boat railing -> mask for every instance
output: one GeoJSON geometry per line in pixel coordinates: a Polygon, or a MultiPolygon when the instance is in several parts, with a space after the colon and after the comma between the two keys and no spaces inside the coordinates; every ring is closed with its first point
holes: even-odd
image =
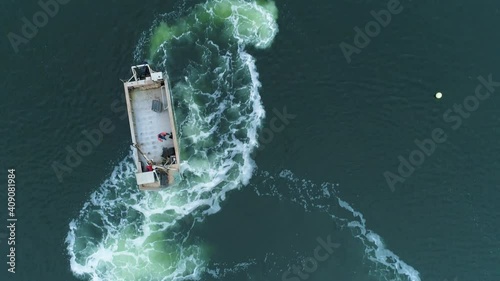
{"type": "Polygon", "coordinates": [[[167,110],[168,106],[168,104],[166,100],[168,98],[166,90],[166,88],[167,87],[163,86],[161,88],[161,93],[163,108],[163,110],[167,110]]]}
{"type": "MultiPolygon", "coordinates": [[[[166,85],[164,86],[168,87],[168,93],[171,95],[166,95],[166,98],[170,99],[170,101],[173,105],[172,92],[170,81],[170,79],[167,73],[166,75],[165,73],[166,77],[166,85]]],[[[174,120],[173,120],[176,125],[175,115],[172,107],[172,116],[174,120]]]]}

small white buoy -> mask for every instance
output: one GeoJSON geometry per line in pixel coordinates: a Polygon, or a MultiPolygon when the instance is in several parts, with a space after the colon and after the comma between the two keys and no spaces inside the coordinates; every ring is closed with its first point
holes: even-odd
{"type": "Polygon", "coordinates": [[[437,99],[441,99],[443,95],[441,92],[437,92],[435,95],[435,96],[437,99]]]}

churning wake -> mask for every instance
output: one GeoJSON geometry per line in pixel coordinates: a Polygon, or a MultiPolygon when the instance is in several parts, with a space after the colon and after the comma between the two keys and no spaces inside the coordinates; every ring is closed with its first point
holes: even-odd
{"type": "Polygon", "coordinates": [[[75,275],[92,280],[198,280],[206,265],[207,252],[204,246],[188,236],[195,222],[203,220],[204,216],[218,212],[227,192],[247,184],[256,165],[250,155],[257,145],[257,131],[265,115],[258,91],[260,85],[254,59],[245,49],[249,47],[260,48],[269,47],[278,31],[276,7],[272,1],[220,0],[210,0],[178,14],[167,14],[158,19],[151,30],[143,36],[135,54],[138,61],[147,58],[157,70],[167,70],[171,82],[174,104],[175,116],[178,123],[181,149],[183,181],[165,191],[147,193],[139,192],[135,184],[134,170],[130,157],[121,162],[115,169],[111,177],[101,185],[84,206],[78,218],[72,221],[66,241],[72,270],[75,275]]]}
{"type": "MultiPolygon", "coordinates": [[[[278,31],[276,5],[270,0],[209,0],[188,10],[162,15],[142,37],[135,53],[137,63],[147,58],[156,70],[165,70],[170,78],[174,102],[175,115],[179,129],[183,180],[176,185],[160,192],[140,192],[135,185],[135,169],[130,156],[117,165],[109,178],[89,198],[77,218],[71,221],[66,241],[72,271],[77,276],[89,280],[121,281],[200,280],[204,273],[215,278],[252,267],[252,261],[239,263],[231,268],[208,268],[210,255],[208,247],[189,234],[193,227],[208,215],[218,212],[227,192],[248,184],[256,165],[250,156],[257,146],[258,130],[265,115],[258,91],[260,86],[254,58],[247,52],[248,47],[262,49],[270,47],[278,31]]],[[[366,257],[379,266],[373,269],[376,276],[382,270],[388,280],[419,280],[418,273],[385,247],[378,235],[366,229],[363,216],[337,197],[332,187],[326,184],[318,188],[297,179],[289,172],[284,172],[278,178],[288,186],[288,190],[275,188],[276,179],[267,174],[269,183],[255,189],[258,194],[285,197],[300,204],[308,211],[320,211],[328,213],[337,222],[350,228],[355,236],[366,246],[366,257]],[[340,209],[348,215],[337,215],[340,209]]]]}
{"type": "Polygon", "coordinates": [[[264,178],[262,182],[254,186],[255,192],[260,196],[271,196],[280,198],[282,200],[291,201],[303,207],[304,211],[309,212],[319,212],[324,213],[331,217],[338,226],[349,230],[351,235],[362,244],[363,256],[368,262],[365,266],[368,271],[369,275],[377,279],[374,280],[401,281],[420,281],[419,273],[414,268],[407,264],[385,246],[380,236],[367,228],[363,215],[338,196],[335,184],[328,183],[316,184],[309,180],[299,179],[290,170],[284,170],[277,175],[271,175],[266,172],[260,172],[259,177],[264,178]]]}

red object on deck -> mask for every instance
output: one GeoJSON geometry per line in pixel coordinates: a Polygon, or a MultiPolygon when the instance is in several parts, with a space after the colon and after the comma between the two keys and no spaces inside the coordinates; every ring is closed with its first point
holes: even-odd
{"type": "Polygon", "coordinates": [[[163,140],[166,140],[166,136],[169,135],[165,132],[160,132],[162,133],[158,134],[158,140],[161,142],[163,142],[163,140]]]}

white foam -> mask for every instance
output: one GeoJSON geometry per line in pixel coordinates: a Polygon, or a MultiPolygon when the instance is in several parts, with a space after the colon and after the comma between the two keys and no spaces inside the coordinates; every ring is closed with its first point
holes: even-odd
{"type": "Polygon", "coordinates": [[[235,274],[236,273],[240,272],[244,272],[246,271],[253,266],[257,264],[255,260],[250,260],[248,261],[236,263],[214,263],[211,268],[206,271],[208,274],[217,279],[221,279],[227,277],[227,275],[235,274]]]}
{"type": "MultiPolygon", "coordinates": [[[[239,6],[232,18],[245,17],[244,22],[249,23],[247,32],[240,26],[232,31],[239,44],[228,49],[225,56],[219,54],[220,49],[214,41],[206,41],[207,45],[195,45],[203,50],[203,58],[214,58],[222,60],[220,65],[211,70],[204,65],[187,68],[184,80],[174,85],[173,92],[175,99],[185,105],[186,112],[180,118],[176,108],[176,118],[180,125],[181,143],[190,143],[182,153],[184,162],[180,164],[185,179],[177,185],[160,192],[141,192],[136,189],[132,161],[129,156],[117,165],[110,178],[103,183],[84,206],[78,218],[71,221],[66,241],[72,271],[78,276],[86,276],[94,280],[197,280],[206,269],[206,251],[202,245],[193,245],[189,238],[190,231],[196,222],[203,221],[205,216],[216,213],[221,209],[220,202],[225,200],[227,192],[248,184],[256,165],[250,155],[258,144],[257,131],[265,114],[258,91],[260,84],[254,58],[245,51],[245,44],[261,47],[268,46],[277,32],[277,24],[267,15],[267,11],[255,3],[241,0],[218,0],[206,2],[192,11],[196,12],[211,8],[214,3],[239,6]],[[207,88],[198,86],[200,77],[218,70],[218,79],[209,92],[201,92],[207,88]],[[235,85],[232,77],[236,74],[248,73],[248,83],[235,85]],[[220,132],[223,128],[221,121],[232,119],[231,128],[220,132]],[[178,224],[189,215],[195,218],[191,224],[178,224]],[[235,97],[234,90],[244,90],[245,96],[235,97]],[[207,104],[196,104],[197,97],[207,100],[207,104]],[[257,16],[262,13],[258,19],[251,19],[247,15],[257,16]],[[212,54],[210,48],[215,46],[217,52],[212,54]],[[242,129],[246,132],[246,137],[241,136],[242,129]],[[267,24],[270,30],[264,33],[267,24]],[[247,36],[243,40],[238,36],[247,36]]],[[[177,28],[184,28],[181,36],[174,36],[171,40],[181,40],[196,35],[191,29],[196,30],[201,25],[211,26],[218,18],[208,19],[208,22],[200,22],[196,16],[194,22],[185,21],[177,28]]],[[[170,45],[165,40],[154,54],[159,58],[159,67],[167,67],[170,45]]],[[[134,55],[138,60],[149,42],[147,34],[143,36],[134,55]]],[[[202,42],[204,38],[197,38],[202,42]]]]}
{"type": "Polygon", "coordinates": [[[420,281],[419,272],[402,260],[385,246],[380,236],[366,227],[366,221],[361,212],[355,210],[352,206],[338,197],[335,187],[339,184],[325,183],[318,185],[308,180],[300,179],[293,174],[290,170],[283,170],[275,177],[266,172],[260,172],[260,176],[266,178],[263,185],[255,186],[254,189],[259,196],[275,196],[283,200],[289,200],[299,204],[303,207],[305,211],[318,211],[327,213],[337,223],[341,226],[345,226],[352,230],[353,236],[361,241],[365,247],[365,257],[372,261],[375,269],[372,274],[377,275],[391,272],[390,280],[403,280],[420,281]],[[381,266],[385,269],[383,270],[375,270],[381,266]],[[280,184],[280,188],[277,188],[277,184],[280,184]],[[342,210],[347,211],[344,215],[342,210]]]}

